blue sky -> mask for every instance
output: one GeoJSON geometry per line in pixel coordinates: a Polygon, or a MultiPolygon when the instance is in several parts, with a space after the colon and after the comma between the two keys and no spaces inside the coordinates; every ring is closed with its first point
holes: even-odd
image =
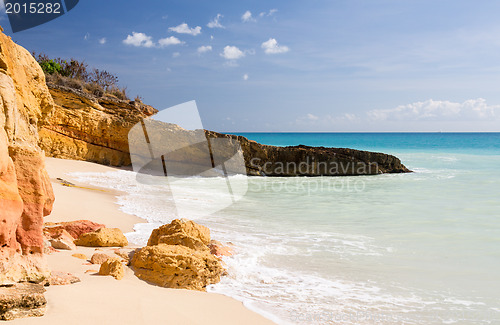
{"type": "Polygon", "coordinates": [[[500,5],[499,1],[411,1],[407,0],[367,1],[348,0],[310,1],[112,1],[80,0],[78,6],[60,18],[32,29],[12,34],[5,16],[0,22],[8,35],[30,51],[45,52],[51,56],[83,58],[88,64],[118,74],[121,85],[127,86],[130,97],[141,95],[145,102],[161,109],[196,99],[205,128],[223,131],[500,131],[500,5]]]}

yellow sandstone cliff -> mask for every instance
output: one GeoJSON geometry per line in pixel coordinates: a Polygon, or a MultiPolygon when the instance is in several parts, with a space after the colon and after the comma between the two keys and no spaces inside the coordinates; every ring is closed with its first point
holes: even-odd
{"type": "Polygon", "coordinates": [[[0,285],[16,283],[22,281],[41,282],[49,275],[43,256],[43,217],[50,214],[54,200],[53,192],[44,163],[44,154],[38,145],[38,131],[47,121],[53,110],[53,100],[46,85],[43,71],[28,51],[14,43],[11,38],[0,32],[0,200],[0,285]]]}

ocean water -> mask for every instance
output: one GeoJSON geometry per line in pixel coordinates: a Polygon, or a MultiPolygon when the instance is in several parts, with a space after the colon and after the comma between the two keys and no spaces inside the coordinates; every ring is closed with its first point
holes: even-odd
{"type": "MultiPolygon", "coordinates": [[[[177,182],[176,190],[186,202],[197,202],[197,209],[180,216],[176,215],[170,187],[137,183],[134,172],[75,173],[81,182],[122,190],[127,194],[118,198],[122,210],[146,219],[149,223],[136,225],[135,232],[126,235],[133,242],[144,245],[152,229],[177,217],[192,219],[211,228],[213,238],[234,244],[238,254],[224,259],[230,274],[208,290],[237,298],[250,308],[281,324],[500,324],[500,172],[500,134],[491,133],[467,134],[434,133],[430,134],[370,133],[247,133],[242,135],[262,143],[282,146],[299,144],[351,148],[384,152],[398,156],[415,173],[373,176],[299,178],[259,177],[248,178],[248,194],[234,204],[209,216],[204,216],[199,206],[210,206],[226,194],[220,182],[214,183],[211,191],[202,193],[190,182],[177,182]]],[[[247,181],[244,176],[234,176],[234,181],[247,181]]]]}

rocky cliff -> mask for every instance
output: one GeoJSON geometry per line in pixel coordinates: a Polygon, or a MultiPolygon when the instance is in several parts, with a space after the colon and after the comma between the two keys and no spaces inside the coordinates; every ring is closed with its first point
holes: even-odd
{"type": "MultiPolygon", "coordinates": [[[[55,110],[49,122],[43,125],[40,134],[40,145],[48,156],[62,158],[84,160],[117,166],[130,165],[131,161],[129,150],[128,135],[132,127],[157,111],[152,107],[138,103],[108,98],[96,98],[79,91],[64,87],[49,84],[50,91],[55,103],[55,110]]],[[[235,145],[239,142],[243,152],[247,174],[257,176],[320,176],[367,175],[385,173],[400,173],[409,171],[398,158],[390,155],[350,149],[300,146],[290,147],[279,147],[260,144],[241,136],[229,135],[206,130],[205,136],[210,139],[223,139],[230,144],[235,145]]],[[[154,124],[155,132],[148,136],[154,141],[161,143],[167,141],[164,135],[168,134],[168,142],[183,143],[190,143],[189,139],[193,134],[175,125],[163,123],[159,126],[154,124]]],[[[188,152],[190,162],[204,161],[206,154],[200,147],[179,154],[184,157],[188,152]]],[[[231,145],[225,149],[230,150],[231,145]]],[[[227,156],[228,152],[221,155],[227,156]]],[[[199,137],[198,133],[193,137],[199,137]]]]}
{"type": "Polygon", "coordinates": [[[60,158],[83,160],[114,166],[130,165],[130,158],[127,137],[129,129],[143,118],[158,112],[153,107],[134,101],[126,101],[108,97],[97,98],[78,90],[52,84],[48,84],[50,92],[55,103],[55,108],[49,123],[43,125],[40,132],[40,145],[48,156],[60,158]]]}
{"type": "Polygon", "coordinates": [[[0,186],[0,285],[10,284],[21,281],[40,282],[49,276],[43,256],[43,218],[51,212],[54,197],[50,181],[44,166],[44,154],[38,145],[38,131],[49,119],[53,109],[53,100],[45,83],[45,76],[38,64],[27,50],[15,44],[10,38],[0,33],[0,186]]]}

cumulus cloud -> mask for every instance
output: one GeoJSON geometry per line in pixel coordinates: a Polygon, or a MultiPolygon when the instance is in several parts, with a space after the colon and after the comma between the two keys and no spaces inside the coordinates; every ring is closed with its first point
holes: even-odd
{"type": "Polygon", "coordinates": [[[266,54],[274,54],[285,53],[289,51],[288,47],[283,45],[279,45],[276,39],[272,38],[271,38],[267,41],[262,43],[261,46],[264,50],[266,54]]]}
{"type": "Polygon", "coordinates": [[[488,105],[483,98],[467,100],[461,103],[446,101],[434,100],[430,99],[425,101],[417,102],[405,105],[401,105],[391,109],[376,109],[368,112],[368,116],[371,120],[382,121],[416,121],[420,120],[424,121],[435,120],[439,121],[468,120],[482,120],[495,118],[495,112],[500,110],[500,105],[488,105]]]}
{"type": "Polygon", "coordinates": [[[252,22],[257,21],[252,17],[252,13],[251,12],[247,10],[241,17],[242,21],[245,22],[252,22]]]}
{"type": "Polygon", "coordinates": [[[209,46],[202,46],[198,47],[197,52],[201,54],[202,53],[203,53],[207,52],[212,51],[212,46],[208,45],[209,46]]]}
{"type": "Polygon", "coordinates": [[[99,43],[103,45],[106,44],[107,40],[104,36],[103,38],[99,39],[99,43]]]}
{"type": "Polygon", "coordinates": [[[245,56],[245,53],[235,46],[226,46],[221,54],[221,56],[228,60],[236,60],[241,58],[245,56]]]}
{"type": "Polygon", "coordinates": [[[223,15],[219,14],[217,14],[217,16],[207,24],[207,27],[212,28],[226,28],[220,23],[220,19],[223,18],[223,15]]]}
{"type": "Polygon", "coordinates": [[[173,36],[172,36],[164,38],[160,39],[159,39],[158,43],[159,47],[165,47],[170,45],[174,45],[183,44],[184,42],[173,36]]]}
{"type": "Polygon", "coordinates": [[[122,41],[124,44],[133,46],[138,47],[144,47],[149,48],[154,46],[154,44],[152,40],[152,37],[145,34],[144,33],[140,33],[132,32],[132,35],[128,35],[126,39],[122,41]]]}
{"type": "Polygon", "coordinates": [[[179,25],[174,27],[170,27],[169,30],[178,33],[183,34],[187,34],[195,36],[201,33],[201,27],[199,26],[193,27],[195,28],[190,28],[187,23],[183,23],[179,25]]]}
{"type": "Polygon", "coordinates": [[[249,79],[249,75],[248,74],[244,74],[243,76],[243,80],[247,81],[249,79]]]}

